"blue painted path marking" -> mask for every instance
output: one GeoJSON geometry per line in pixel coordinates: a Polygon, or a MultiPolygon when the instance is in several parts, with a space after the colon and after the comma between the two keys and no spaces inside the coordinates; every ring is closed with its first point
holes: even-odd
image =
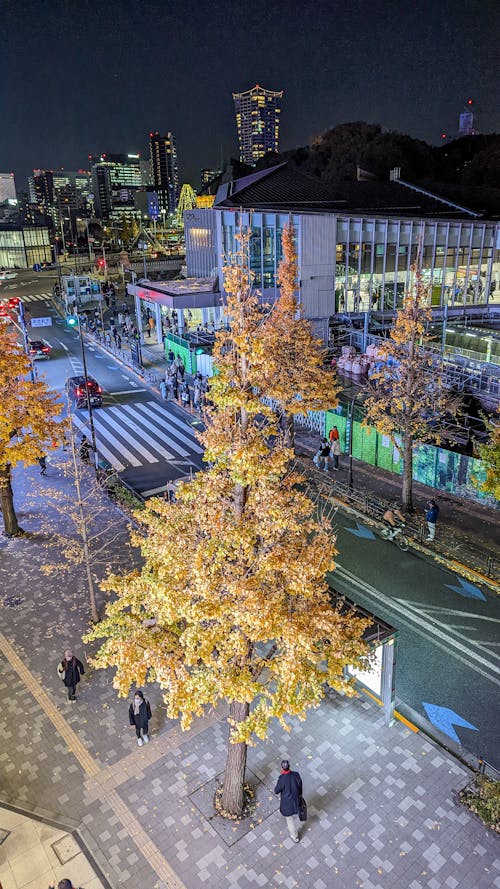
{"type": "Polygon", "coordinates": [[[460,739],[453,726],[455,725],[473,730],[478,732],[478,728],[466,720],[454,711],[446,707],[422,702],[429,720],[434,725],[441,731],[451,737],[455,742],[460,743],[460,739]]]}
{"type": "Polygon", "coordinates": [[[368,528],[361,523],[357,522],[357,529],[353,528],[346,528],[347,531],[355,536],[366,539],[371,540],[376,539],[375,534],[368,528]]]}
{"type": "Polygon", "coordinates": [[[464,597],[482,600],[486,602],[486,598],[479,588],[471,583],[461,578],[457,578],[458,585],[448,584],[444,585],[448,588],[464,597]]]}

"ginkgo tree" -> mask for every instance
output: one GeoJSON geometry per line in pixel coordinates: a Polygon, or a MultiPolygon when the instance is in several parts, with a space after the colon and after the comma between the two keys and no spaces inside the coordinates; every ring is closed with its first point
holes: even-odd
{"type": "Polygon", "coordinates": [[[426,291],[419,272],[415,271],[414,284],[404,299],[402,308],[398,310],[388,338],[378,348],[377,365],[371,374],[368,386],[368,396],[365,402],[365,424],[372,425],[391,439],[393,444],[402,452],[403,465],[402,482],[402,506],[409,511],[413,510],[412,492],[414,447],[417,443],[431,440],[437,443],[454,439],[457,431],[456,421],[462,402],[461,397],[451,392],[444,382],[442,361],[438,353],[428,348],[426,341],[426,329],[432,317],[426,291]]]}
{"type": "Polygon", "coordinates": [[[242,234],[240,248],[224,271],[230,329],[217,335],[214,351],[217,374],[212,378],[206,430],[200,434],[209,468],[181,486],[174,504],[155,497],[139,515],[143,530],[132,537],[142,550],[143,569],[121,576],[110,576],[104,586],[116,596],[107,606],[105,619],[87,635],[86,641],[104,639],[93,661],[98,668],[115,667],[114,686],[125,697],[132,686],[156,681],[162,689],[169,717],[181,719],[182,728],[188,729],[194,716],[203,714],[205,707],[225,700],[228,706],[228,750],[220,798],[220,812],[232,817],[243,814],[247,746],[265,737],[274,718],[289,730],[288,717],[304,719],[309,708],[318,706],[328,686],[353,694],[355,690],[343,672],[347,664],[366,664],[367,648],[361,637],[369,621],[331,604],[325,576],[334,566],[335,538],[328,520],[317,515],[315,507],[290,464],[294,453],[282,443],[275,412],[258,397],[264,393],[262,314],[252,290],[248,261],[248,237],[242,234]]]}
{"type": "Polygon", "coordinates": [[[488,435],[488,441],[479,446],[479,454],[486,474],[485,478],[479,485],[480,489],[484,492],[492,494],[494,498],[500,502],[500,409],[496,416],[486,423],[488,435]]]}
{"type": "Polygon", "coordinates": [[[13,501],[12,478],[12,468],[19,464],[34,465],[38,458],[57,446],[61,440],[64,426],[59,419],[63,406],[56,393],[50,391],[44,381],[33,381],[29,378],[31,367],[30,360],[5,324],[0,324],[0,505],[3,517],[5,535],[11,537],[23,533],[18,523],[13,501]]]}
{"type": "Polygon", "coordinates": [[[287,445],[294,446],[294,416],[311,411],[331,409],[337,406],[339,387],[333,370],[326,372],[324,364],[325,350],[322,341],[315,338],[309,322],[301,316],[300,309],[297,301],[298,271],[293,225],[290,221],[284,227],[282,235],[282,248],[283,258],[278,268],[279,297],[269,310],[269,316],[262,328],[261,341],[263,349],[259,366],[262,378],[262,389],[275,402],[280,425],[287,445]]]}

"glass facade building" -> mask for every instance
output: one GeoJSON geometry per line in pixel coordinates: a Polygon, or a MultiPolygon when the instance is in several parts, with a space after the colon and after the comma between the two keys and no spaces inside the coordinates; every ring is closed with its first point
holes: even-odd
{"type": "Polygon", "coordinates": [[[263,298],[272,299],[276,294],[276,273],[282,255],[281,238],[284,225],[291,219],[294,226],[298,257],[299,297],[304,314],[311,319],[327,318],[336,314],[394,310],[401,305],[404,293],[409,290],[413,264],[419,263],[432,307],[485,305],[500,302],[500,223],[478,219],[404,218],[327,213],[241,211],[216,207],[204,212],[203,220],[185,220],[187,266],[189,275],[196,275],[198,267],[206,273],[207,263],[202,246],[201,227],[213,230],[210,243],[215,239],[215,249],[205,248],[218,258],[218,273],[221,284],[223,258],[236,250],[235,235],[242,228],[251,231],[250,263],[255,285],[262,292],[263,298]],[[190,225],[196,227],[196,238],[189,235],[190,225]]]}
{"type": "Polygon", "coordinates": [[[51,261],[52,255],[48,228],[44,226],[16,226],[0,225],[0,267],[9,268],[31,268],[34,264],[51,261]]]}

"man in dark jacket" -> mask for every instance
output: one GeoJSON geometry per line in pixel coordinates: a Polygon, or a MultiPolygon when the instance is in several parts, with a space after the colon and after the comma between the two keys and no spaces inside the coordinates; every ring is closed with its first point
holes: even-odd
{"type": "Polygon", "coordinates": [[[434,499],[431,499],[428,504],[428,508],[425,515],[425,519],[428,527],[428,536],[426,539],[427,542],[433,541],[435,537],[437,520],[439,515],[439,508],[434,499]]]}
{"type": "Polygon", "coordinates": [[[276,785],[274,792],[281,795],[280,800],[280,812],[286,819],[287,825],[291,838],[295,843],[299,842],[299,836],[294,817],[299,811],[299,802],[302,795],[302,781],[299,773],[290,771],[290,765],[288,760],[281,761],[281,774],[276,785]]]}
{"type": "Polygon", "coordinates": [[[80,680],[80,676],[85,673],[84,667],[81,661],[74,656],[71,650],[66,650],[63,658],[58,667],[58,673],[67,689],[68,697],[68,701],[76,702],[76,687],[80,680]]]}

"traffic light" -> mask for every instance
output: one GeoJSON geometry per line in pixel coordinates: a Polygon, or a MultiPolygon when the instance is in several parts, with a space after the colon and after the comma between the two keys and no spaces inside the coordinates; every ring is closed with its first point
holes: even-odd
{"type": "Polygon", "coordinates": [[[67,316],[66,319],[68,326],[73,327],[77,325],[78,321],[77,317],[73,316],[67,316]]]}

